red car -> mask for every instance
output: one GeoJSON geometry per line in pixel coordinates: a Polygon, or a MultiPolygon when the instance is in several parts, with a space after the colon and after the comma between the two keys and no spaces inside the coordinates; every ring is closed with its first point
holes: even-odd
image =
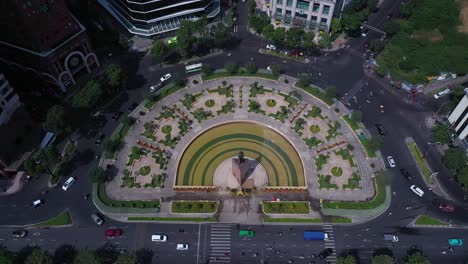
{"type": "Polygon", "coordinates": [[[455,211],[455,207],[454,206],[449,204],[442,203],[439,205],[439,209],[441,209],[443,211],[447,212],[451,212],[455,211]]]}
{"type": "Polygon", "coordinates": [[[117,228],[115,229],[108,229],[105,231],[105,235],[109,238],[120,237],[122,233],[122,230],[117,228]]]}

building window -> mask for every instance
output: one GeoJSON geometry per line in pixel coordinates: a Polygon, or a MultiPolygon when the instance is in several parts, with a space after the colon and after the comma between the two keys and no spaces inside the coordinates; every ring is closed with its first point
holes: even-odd
{"type": "Polygon", "coordinates": [[[283,0],[277,0],[277,4],[280,5],[284,4],[283,3],[283,0]]]}
{"type": "Polygon", "coordinates": [[[293,0],[287,0],[287,6],[292,6],[293,2],[293,0]]]}
{"type": "Polygon", "coordinates": [[[323,9],[323,12],[321,13],[325,14],[329,14],[330,8],[330,6],[326,6],[326,4],[323,9]]]}
{"type": "Polygon", "coordinates": [[[308,10],[309,8],[310,2],[307,2],[302,0],[298,0],[297,3],[296,7],[299,9],[301,9],[308,10]]]}
{"type": "Polygon", "coordinates": [[[5,101],[7,102],[11,100],[11,98],[16,94],[12,91],[9,95],[5,97],[5,101]]]}
{"type": "Polygon", "coordinates": [[[318,17],[316,16],[311,16],[311,21],[316,22],[317,22],[318,17]]]}
{"type": "Polygon", "coordinates": [[[307,14],[306,14],[303,12],[296,12],[295,15],[297,17],[307,18],[307,14]]]}
{"type": "Polygon", "coordinates": [[[326,25],[327,21],[327,18],[321,18],[321,23],[325,23],[326,25]]]}
{"type": "Polygon", "coordinates": [[[280,8],[276,8],[276,13],[278,14],[282,14],[282,9],[280,8]]]}
{"type": "Polygon", "coordinates": [[[286,15],[287,16],[291,16],[292,13],[291,10],[286,10],[285,16],[286,15]]]}
{"type": "Polygon", "coordinates": [[[314,3],[313,8],[313,12],[318,12],[320,7],[320,4],[314,3]]]}

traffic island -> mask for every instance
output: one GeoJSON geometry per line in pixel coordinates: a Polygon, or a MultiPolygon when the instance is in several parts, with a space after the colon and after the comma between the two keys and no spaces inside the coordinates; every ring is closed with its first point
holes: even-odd
{"type": "Polygon", "coordinates": [[[433,227],[444,226],[449,226],[449,224],[440,220],[434,218],[426,215],[419,215],[412,223],[413,226],[429,226],[433,227]]]}
{"type": "Polygon", "coordinates": [[[72,225],[72,219],[70,214],[68,210],[67,210],[48,220],[39,223],[28,225],[27,224],[26,228],[36,228],[55,227],[68,227],[72,225]]]}
{"type": "Polygon", "coordinates": [[[412,138],[406,138],[405,141],[411,153],[414,160],[416,161],[418,170],[423,176],[424,181],[429,185],[433,185],[434,181],[432,177],[432,171],[427,163],[424,158],[426,157],[421,153],[421,152],[416,143],[412,138]]]}

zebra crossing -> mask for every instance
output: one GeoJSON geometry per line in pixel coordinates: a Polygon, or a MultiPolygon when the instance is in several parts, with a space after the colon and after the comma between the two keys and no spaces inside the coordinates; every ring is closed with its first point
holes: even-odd
{"type": "Polygon", "coordinates": [[[365,77],[362,77],[360,80],[355,83],[352,87],[340,100],[342,103],[349,106],[350,104],[350,102],[353,98],[356,102],[355,95],[361,91],[362,91],[362,88],[365,87],[366,83],[367,83],[365,77]]]}
{"type": "Polygon", "coordinates": [[[328,257],[326,259],[328,262],[335,263],[337,257],[335,243],[335,237],[334,232],[333,225],[329,224],[323,224],[323,228],[324,232],[328,234],[328,240],[325,240],[325,248],[329,248],[333,249],[333,253],[328,257]]]}
{"type": "Polygon", "coordinates": [[[210,225],[209,236],[209,256],[208,254],[209,263],[230,263],[231,259],[231,231],[232,225],[228,224],[216,224],[214,225],[210,225]]]}

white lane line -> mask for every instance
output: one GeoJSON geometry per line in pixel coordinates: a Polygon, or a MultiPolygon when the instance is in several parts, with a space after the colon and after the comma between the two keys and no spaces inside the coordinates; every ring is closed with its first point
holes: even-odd
{"type": "Polygon", "coordinates": [[[196,263],[198,264],[199,260],[199,256],[200,256],[199,252],[200,248],[200,244],[201,224],[199,224],[199,232],[198,239],[197,254],[197,261],[196,263]]]}

